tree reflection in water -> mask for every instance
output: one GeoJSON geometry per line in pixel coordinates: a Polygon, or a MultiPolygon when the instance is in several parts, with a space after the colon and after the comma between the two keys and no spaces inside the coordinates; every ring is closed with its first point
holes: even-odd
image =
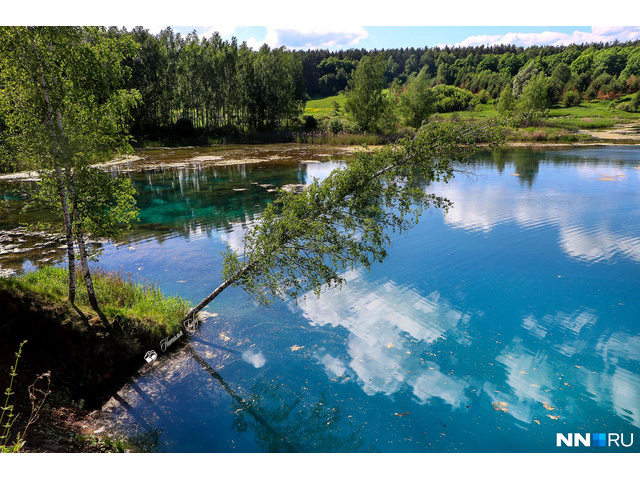
{"type": "Polygon", "coordinates": [[[252,387],[248,397],[244,398],[226,382],[222,376],[215,370],[195,351],[190,344],[185,349],[203,368],[209,375],[219,382],[232,399],[232,406],[234,417],[233,428],[241,434],[252,430],[255,436],[255,440],[261,450],[267,453],[294,452],[355,452],[372,451],[365,447],[361,434],[362,426],[358,427],[351,422],[343,419],[339,408],[329,405],[324,392],[315,400],[305,400],[302,396],[280,383],[274,381],[257,383],[252,387]]]}

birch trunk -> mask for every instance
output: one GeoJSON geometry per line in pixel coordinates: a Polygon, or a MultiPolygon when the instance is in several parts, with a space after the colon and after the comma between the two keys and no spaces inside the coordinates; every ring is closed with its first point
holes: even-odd
{"type": "Polygon", "coordinates": [[[73,304],[75,300],[76,290],[75,257],[72,226],[68,205],[68,197],[60,162],[60,151],[59,146],[60,136],[63,130],[60,110],[58,108],[56,113],[59,135],[56,131],[53,122],[53,116],[42,64],[35,42],[33,48],[39,65],[40,75],[40,82],[47,111],[46,112],[45,120],[51,136],[54,161],[54,170],[58,183],[58,189],[63,215],[67,248],[69,278],[68,276],[68,300],[73,304]]]}
{"type": "Polygon", "coordinates": [[[74,203],[74,217],[76,221],[76,239],[79,251],[79,258],[83,274],[83,278],[87,291],[89,301],[91,308],[95,311],[107,330],[111,330],[111,326],[106,317],[99,307],[88,263],[86,248],[82,226],[77,209],[74,203]]]}
{"type": "Polygon", "coordinates": [[[219,286],[206,297],[195,307],[190,311],[182,321],[183,322],[194,319],[197,314],[217,297],[223,291],[242,277],[246,273],[255,266],[255,263],[248,263],[246,266],[239,270],[219,286]]]}

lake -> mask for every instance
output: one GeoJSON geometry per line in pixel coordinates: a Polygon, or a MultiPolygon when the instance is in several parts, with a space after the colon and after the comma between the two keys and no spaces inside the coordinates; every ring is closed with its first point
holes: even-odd
{"type": "MultiPolygon", "coordinates": [[[[446,213],[430,209],[407,234],[393,236],[388,258],[368,271],[352,271],[344,288],[261,306],[240,289],[228,289],[206,309],[212,315],[190,341],[190,348],[162,354],[103,408],[106,416],[155,452],[473,452],[640,451],[640,147],[614,146],[566,149],[518,149],[477,155],[469,165],[470,175],[459,175],[450,184],[424,186],[450,199],[454,206],[446,213]],[[577,433],[594,440],[589,447],[556,447],[557,434],[577,433]],[[617,434],[620,443],[600,448],[592,434],[617,434]]],[[[162,290],[198,302],[221,282],[221,250],[241,247],[243,235],[282,185],[306,183],[325,176],[348,158],[342,150],[277,146],[232,149],[223,155],[217,148],[149,151],[145,163],[116,165],[113,170],[132,178],[140,195],[141,221],[125,241],[102,245],[101,268],[127,271],[158,283],[162,290]]],[[[4,248],[0,268],[22,271],[31,269],[45,258],[55,264],[61,253],[48,247],[47,255],[20,250],[11,256],[15,216],[2,220],[4,248]]]]}

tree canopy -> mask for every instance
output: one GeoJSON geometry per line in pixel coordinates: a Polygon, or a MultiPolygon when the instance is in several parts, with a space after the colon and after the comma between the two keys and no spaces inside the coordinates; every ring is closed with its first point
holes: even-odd
{"type": "Polygon", "coordinates": [[[346,108],[357,124],[365,131],[376,131],[380,129],[385,116],[390,110],[390,102],[383,92],[385,85],[385,79],[384,74],[386,66],[386,60],[383,54],[364,56],[360,61],[349,84],[347,92],[346,108]]]}
{"type": "Polygon", "coordinates": [[[40,200],[56,207],[60,213],[66,237],[69,268],[69,301],[75,300],[75,251],[77,247],[92,306],[98,309],[88,267],[85,240],[86,232],[115,235],[118,222],[129,222],[135,215],[131,186],[125,179],[114,179],[93,169],[91,165],[111,158],[116,154],[130,151],[126,129],[126,115],[140,97],[136,91],[122,89],[130,71],[122,62],[135,55],[137,47],[131,38],[109,35],[105,29],[90,27],[0,27],[0,124],[0,154],[8,162],[20,162],[40,171],[41,180],[40,200]]]}

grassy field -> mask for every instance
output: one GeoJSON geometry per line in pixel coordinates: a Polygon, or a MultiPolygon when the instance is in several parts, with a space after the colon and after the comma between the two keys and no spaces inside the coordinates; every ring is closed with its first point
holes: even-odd
{"type": "MultiPolygon", "coordinates": [[[[608,128],[620,124],[640,120],[640,112],[633,113],[611,108],[612,100],[604,100],[603,101],[583,102],[577,107],[564,107],[557,105],[549,108],[547,117],[544,122],[545,126],[555,128],[563,128],[571,131],[608,128]]],[[[480,104],[475,111],[464,111],[439,114],[442,118],[477,119],[485,119],[498,116],[498,111],[494,108],[493,100],[485,104],[480,104]]],[[[631,100],[632,94],[622,97],[618,103],[631,100]]]]}
{"type": "Polygon", "coordinates": [[[338,103],[340,107],[340,112],[344,112],[344,105],[347,97],[342,93],[337,95],[321,98],[312,99],[307,101],[305,110],[303,114],[308,116],[311,115],[318,119],[328,116],[334,111],[334,102],[338,103]]]}
{"type": "MultiPolygon", "coordinates": [[[[575,134],[578,130],[593,130],[609,128],[617,125],[640,120],[640,112],[635,113],[622,111],[611,106],[630,101],[633,95],[627,95],[616,101],[607,100],[588,102],[583,101],[579,106],[571,107],[564,107],[560,105],[551,106],[548,110],[548,115],[544,122],[544,126],[554,129],[561,129],[575,134]]],[[[340,105],[340,114],[344,116],[344,106],[346,99],[345,94],[341,94],[333,96],[308,100],[304,115],[312,115],[319,120],[334,113],[334,101],[340,105]]],[[[486,119],[496,117],[500,114],[495,108],[493,100],[485,104],[479,104],[474,111],[463,111],[438,114],[442,119],[458,118],[462,120],[477,119],[486,119]]],[[[558,138],[557,131],[552,133],[549,138],[558,138]]]]}

